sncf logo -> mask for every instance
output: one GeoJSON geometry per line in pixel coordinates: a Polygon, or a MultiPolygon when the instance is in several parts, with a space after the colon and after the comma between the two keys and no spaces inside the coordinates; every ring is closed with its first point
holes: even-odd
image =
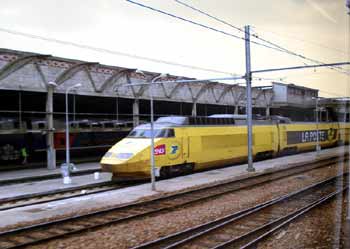
{"type": "Polygon", "coordinates": [[[169,153],[173,154],[176,154],[179,148],[177,145],[172,145],[171,148],[171,152],[169,153]]]}
{"type": "Polygon", "coordinates": [[[173,160],[178,158],[181,154],[181,148],[179,143],[175,141],[171,143],[168,147],[168,149],[169,153],[167,155],[169,159],[173,160]]]}
{"type": "Polygon", "coordinates": [[[166,153],[166,148],[165,144],[161,144],[163,145],[159,145],[154,148],[154,155],[156,156],[161,155],[165,155],[166,153]]]}

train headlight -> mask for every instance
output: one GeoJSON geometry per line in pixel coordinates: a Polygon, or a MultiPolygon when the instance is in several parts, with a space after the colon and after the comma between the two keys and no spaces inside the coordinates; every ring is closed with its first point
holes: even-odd
{"type": "Polygon", "coordinates": [[[117,153],[116,156],[118,159],[126,160],[127,159],[131,158],[133,155],[133,153],[117,153]]]}
{"type": "Polygon", "coordinates": [[[102,157],[107,158],[113,157],[112,156],[112,152],[106,152],[104,156],[102,157]]]}

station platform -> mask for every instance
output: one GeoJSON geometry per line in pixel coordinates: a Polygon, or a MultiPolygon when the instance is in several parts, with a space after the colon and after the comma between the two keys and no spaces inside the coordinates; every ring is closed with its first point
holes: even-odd
{"type": "Polygon", "coordinates": [[[98,179],[94,179],[94,173],[87,174],[76,176],[72,176],[72,184],[63,184],[63,177],[53,179],[16,184],[1,186],[0,191],[0,200],[12,197],[16,197],[20,196],[27,195],[39,194],[43,192],[48,192],[56,190],[62,190],[89,185],[106,182],[110,182],[112,175],[111,173],[100,173],[98,179]]]}
{"type": "MultiPolygon", "coordinates": [[[[156,185],[157,191],[152,191],[150,183],[143,184],[111,191],[63,200],[6,210],[0,212],[2,218],[0,225],[0,229],[9,226],[13,227],[20,224],[34,223],[38,220],[49,220],[59,217],[74,215],[114,206],[124,205],[128,203],[136,202],[146,198],[153,198],[174,192],[183,191],[205,185],[215,184],[219,182],[231,180],[237,181],[255,176],[261,174],[276,172],[295,167],[301,167],[306,163],[311,163],[335,157],[340,157],[349,152],[349,146],[341,146],[335,148],[325,149],[319,152],[310,152],[267,160],[254,163],[255,172],[247,172],[247,164],[237,165],[188,175],[165,180],[157,181],[156,185]]],[[[37,187],[43,189],[47,188],[50,183],[42,181],[37,187]]]]}
{"type": "MultiPolygon", "coordinates": [[[[57,178],[61,176],[60,166],[55,169],[51,170],[44,168],[37,168],[27,169],[13,170],[0,173],[0,185],[4,185],[9,183],[16,182],[27,181],[31,179],[35,179],[43,178],[41,179],[57,178]]],[[[90,163],[84,163],[76,164],[76,170],[71,175],[79,175],[92,173],[100,170],[100,166],[98,162],[90,163]]]]}

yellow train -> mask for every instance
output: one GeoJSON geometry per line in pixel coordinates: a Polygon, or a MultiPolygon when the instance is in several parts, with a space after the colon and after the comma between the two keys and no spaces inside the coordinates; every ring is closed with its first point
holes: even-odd
{"type": "MultiPolygon", "coordinates": [[[[194,171],[246,161],[247,157],[247,135],[246,120],[240,115],[213,115],[209,117],[187,117],[175,116],[159,118],[154,124],[155,144],[154,148],[156,171],[156,175],[162,177],[172,176],[181,173],[189,173],[194,171]]],[[[253,154],[255,159],[269,158],[279,155],[295,153],[314,149],[317,143],[317,130],[319,143],[322,148],[349,143],[350,131],[350,123],[293,123],[287,118],[275,116],[268,119],[253,120],[253,154]]],[[[136,178],[145,178],[150,177],[150,159],[151,135],[150,124],[144,124],[133,129],[128,136],[113,146],[103,157],[101,161],[102,171],[113,172],[113,178],[131,177],[136,178]]]]}

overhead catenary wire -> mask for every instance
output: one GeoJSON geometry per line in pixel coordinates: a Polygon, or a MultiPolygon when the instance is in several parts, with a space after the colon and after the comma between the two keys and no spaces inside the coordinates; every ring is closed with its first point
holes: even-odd
{"type": "MultiPolygon", "coordinates": [[[[326,64],[325,63],[305,56],[299,53],[294,52],[279,45],[274,42],[269,41],[260,37],[256,34],[251,35],[257,39],[279,49],[280,52],[284,52],[294,56],[300,57],[301,59],[306,60],[317,63],[324,64],[326,64]]],[[[236,26],[224,20],[206,12],[195,7],[194,6],[179,0],[173,0],[176,2],[184,6],[202,14],[217,21],[221,23],[237,30],[244,33],[245,32],[243,29],[236,26]]],[[[345,74],[350,75],[350,73],[348,72],[344,72],[342,67],[331,67],[329,68],[345,74]]],[[[253,43],[255,42],[250,41],[253,43]]]]}
{"type": "MultiPolygon", "coordinates": [[[[292,55],[294,55],[301,58],[302,59],[312,62],[322,64],[327,64],[327,63],[317,60],[307,57],[301,54],[296,53],[289,50],[285,49],[286,53],[288,53],[292,55]]],[[[350,75],[350,71],[348,71],[342,67],[340,66],[329,66],[328,68],[336,71],[343,74],[350,75]]],[[[255,38],[259,37],[256,32],[251,36],[257,37],[255,38]]],[[[267,42],[270,44],[274,44],[275,43],[267,42]]]]}
{"type": "Polygon", "coordinates": [[[277,32],[268,30],[264,28],[253,26],[251,26],[255,29],[258,29],[263,31],[265,33],[269,33],[275,36],[281,37],[287,39],[304,43],[308,43],[318,47],[330,50],[332,50],[339,53],[340,54],[347,55],[347,52],[340,49],[334,48],[335,47],[330,47],[326,45],[313,41],[300,38],[293,35],[288,34],[284,34],[277,32]]]}
{"type": "MultiPolygon", "coordinates": [[[[124,0],[126,1],[139,6],[156,12],[172,17],[197,26],[211,30],[222,34],[228,36],[238,39],[243,40],[245,40],[245,38],[216,28],[211,27],[207,25],[199,23],[200,22],[193,21],[189,19],[181,17],[171,13],[155,8],[141,3],[130,0],[124,0]]],[[[264,44],[259,43],[255,41],[251,41],[251,43],[271,49],[282,52],[286,52],[278,48],[269,46],[264,44]]]]}
{"type": "Polygon", "coordinates": [[[213,69],[184,64],[154,58],[136,55],[118,51],[102,48],[92,46],[69,41],[52,38],[37,35],[18,31],[8,29],[4,28],[0,28],[0,32],[2,32],[14,35],[40,40],[71,46],[103,53],[111,54],[121,56],[142,60],[148,61],[156,63],[163,64],[185,68],[196,70],[204,71],[213,73],[217,73],[227,75],[238,75],[231,72],[227,72],[213,69]]]}
{"type": "MultiPolygon", "coordinates": [[[[197,8],[182,1],[178,0],[173,0],[176,2],[197,12],[198,12],[219,22],[237,30],[238,31],[245,33],[245,31],[241,28],[234,25],[226,21],[204,11],[197,8]]],[[[287,52],[289,52],[288,50],[276,44],[266,40],[262,38],[255,35],[251,35],[255,38],[262,41],[270,44],[277,48],[278,48],[287,52]]]]}

